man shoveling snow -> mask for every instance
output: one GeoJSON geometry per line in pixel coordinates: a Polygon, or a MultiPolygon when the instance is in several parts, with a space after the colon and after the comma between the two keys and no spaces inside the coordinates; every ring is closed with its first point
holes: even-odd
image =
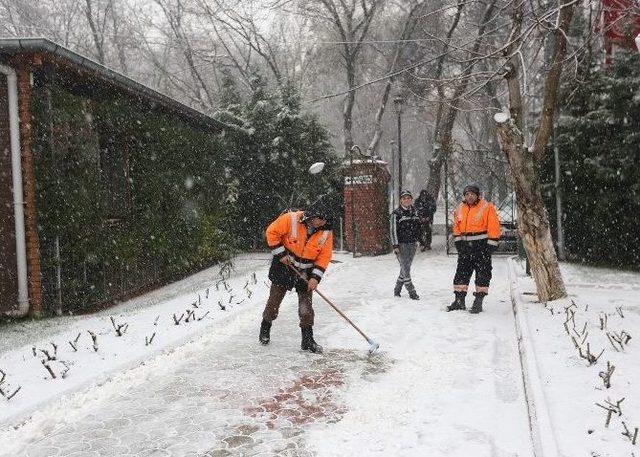
{"type": "Polygon", "coordinates": [[[292,211],[283,214],[268,226],[266,233],[267,243],[274,257],[269,272],[269,278],[272,282],[269,298],[264,309],[259,338],[260,342],[265,345],[269,343],[272,323],[277,317],[280,305],[287,291],[295,287],[298,297],[298,310],[302,335],[301,348],[315,353],[322,353],[322,346],[316,343],[313,337],[314,313],[312,306],[312,295],[331,260],[333,247],[332,227],[328,222],[328,210],[320,201],[305,211],[292,211]]]}

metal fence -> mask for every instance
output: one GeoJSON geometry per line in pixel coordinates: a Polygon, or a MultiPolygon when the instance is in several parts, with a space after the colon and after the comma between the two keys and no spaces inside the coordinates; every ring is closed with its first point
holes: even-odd
{"type": "Polygon", "coordinates": [[[103,303],[125,298],[165,281],[158,266],[160,262],[156,259],[148,258],[125,261],[116,257],[99,259],[89,256],[81,260],[72,261],[68,260],[68,250],[73,248],[56,238],[52,243],[43,243],[41,250],[42,263],[41,268],[44,303],[49,310],[57,314],[72,312],[81,312],[95,307],[99,308],[103,303]]]}
{"type": "Polygon", "coordinates": [[[462,200],[462,193],[465,185],[473,183],[479,186],[484,198],[494,204],[498,212],[502,229],[502,236],[496,253],[505,254],[516,254],[518,249],[517,214],[516,203],[507,160],[502,156],[501,152],[482,149],[465,149],[457,144],[453,151],[447,158],[444,165],[444,190],[446,210],[446,229],[447,241],[446,246],[447,254],[457,254],[452,234],[453,220],[453,211],[462,200]]]}
{"type": "Polygon", "coordinates": [[[53,314],[78,313],[96,310],[120,300],[124,300],[153,289],[183,278],[214,265],[229,266],[230,262],[214,260],[210,262],[176,270],[169,269],[165,260],[151,255],[125,260],[114,255],[104,259],[89,255],[77,260],[69,260],[69,252],[73,247],[56,238],[53,242],[41,244],[41,272],[43,297],[46,309],[53,314]]]}

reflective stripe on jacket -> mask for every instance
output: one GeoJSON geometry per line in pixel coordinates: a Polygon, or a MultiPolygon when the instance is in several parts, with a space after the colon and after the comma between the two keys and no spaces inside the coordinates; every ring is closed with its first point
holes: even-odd
{"type": "Polygon", "coordinates": [[[308,227],[301,221],[304,211],[296,211],[282,214],[266,228],[266,241],[273,255],[280,258],[288,254],[292,257],[294,266],[300,270],[309,270],[309,276],[320,281],[332,257],[333,243],[333,235],[332,230],[324,230],[320,228],[308,236],[308,227]]]}
{"type": "Polygon", "coordinates": [[[479,199],[477,203],[471,206],[463,202],[454,210],[454,220],[453,233],[455,241],[474,241],[487,239],[487,244],[497,246],[501,235],[501,228],[500,223],[495,206],[491,203],[483,199],[479,199]]]}

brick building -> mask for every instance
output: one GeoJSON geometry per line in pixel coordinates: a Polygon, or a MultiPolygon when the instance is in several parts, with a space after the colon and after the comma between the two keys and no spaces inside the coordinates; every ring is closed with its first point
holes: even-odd
{"type": "MultiPolygon", "coordinates": [[[[98,98],[105,99],[116,95],[129,100],[138,112],[147,113],[157,112],[191,128],[209,132],[220,132],[223,126],[212,118],[125,76],[46,39],[0,39],[0,314],[15,316],[31,315],[38,316],[43,314],[43,281],[55,283],[54,269],[44,270],[41,261],[51,264],[51,259],[45,257],[41,249],[42,229],[38,222],[39,212],[51,202],[41,201],[37,194],[36,169],[45,148],[37,149],[43,138],[33,133],[51,131],[48,146],[55,150],[54,133],[76,141],[80,135],[87,143],[95,143],[95,155],[87,159],[96,163],[106,186],[122,185],[122,191],[116,195],[128,195],[130,184],[127,154],[134,154],[129,144],[119,140],[115,135],[107,141],[99,135],[92,119],[92,108],[98,98]],[[45,89],[54,82],[60,93],[69,94],[69,100],[81,105],[87,121],[83,123],[83,132],[74,131],[78,124],[61,121],[54,129],[53,122],[46,116],[35,116],[32,109],[35,103],[46,108],[51,104],[50,92],[45,89]],[[40,125],[49,121],[52,125],[40,125]]],[[[103,267],[104,297],[114,298],[150,282],[149,277],[142,277],[134,284],[121,283],[118,292],[111,291],[115,282],[108,277],[109,271],[103,267]]],[[[101,120],[105,125],[110,123],[108,116],[101,120]]],[[[84,279],[87,283],[87,268],[85,264],[84,279]]],[[[67,169],[74,164],[62,163],[67,169]]],[[[104,220],[106,225],[116,219],[104,220]]],[[[148,134],[153,135],[152,126],[148,134]]]]}

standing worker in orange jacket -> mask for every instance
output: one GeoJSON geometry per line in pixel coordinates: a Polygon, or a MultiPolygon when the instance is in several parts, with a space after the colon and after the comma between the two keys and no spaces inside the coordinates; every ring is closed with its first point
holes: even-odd
{"type": "Polygon", "coordinates": [[[463,189],[464,199],[454,211],[454,220],[453,233],[456,247],[459,254],[456,273],[453,282],[455,301],[447,307],[447,311],[466,310],[465,299],[471,276],[475,270],[475,298],[469,313],[476,314],[482,312],[482,304],[484,297],[488,294],[492,268],[491,255],[497,247],[501,232],[500,222],[494,205],[480,197],[480,188],[476,185],[468,185],[463,189]]]}
{"type": "Polygon", "coordinates": [[[332,258],[333,242],[332,228],[328,222],[329,216],[328,211],[321,203],[312,206],[306,211],[293,211],[282,214],[266,228],[266,241],[273,255],[269,278],[272,282],[269,297],[264,310],[260,331],[259,340],[264,346],[269,343],[272,322],[277,318],[280,305],[287,291],[295,287],[298,297],[298,310],[302,335],[301,349],[317,353],[322,353],[322,346],[316,343],[313,337],[314,312],[312,306],[312,295],[332,258]],[[296,271],[301,273],[305,277],[305,281],[299,277],[296,271]]]}

